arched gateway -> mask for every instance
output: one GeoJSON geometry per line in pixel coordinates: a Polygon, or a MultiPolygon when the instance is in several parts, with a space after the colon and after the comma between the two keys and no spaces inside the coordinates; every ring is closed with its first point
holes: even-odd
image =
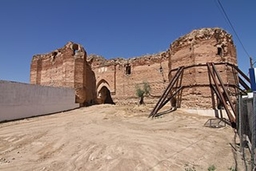
{"type": "Polygon", "coordinates": [[[111,96],[110,89],[110,87],[107,81],[103,79],[99,81],[97,85],[97,94],[98,102],[102,104],[114,104],[113,100],[111,96]]]}

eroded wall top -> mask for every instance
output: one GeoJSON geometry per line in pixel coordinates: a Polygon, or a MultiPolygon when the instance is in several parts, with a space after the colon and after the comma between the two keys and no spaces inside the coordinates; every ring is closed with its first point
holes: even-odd
{"type": "Polygon", "coordinates": [[[194,30],[188,34],[185,35],[177,39],[170,45],[170,49],[172,50],[172,53],[174,53],[184,46],[194,44],[196,44],[201,41],[207,39],[215,38],[217,43],[216,46],[219,45],[224,46],[228,44],[226,43],[230,43],[233,44],[232,36],[229,34],[224,30],[216,27],[217,28],[206,28],[198,29],[194,30]]]}
{"type": "Polygon", "coordinates": [[[33,56],[32,61],[32,62],[36,60],[45,60],[50,59],[53,63],[56,58],[65,55],[69,55],[66,57],[70,57],[73,56],[77,58],[82,58],[86,59],[87,54],[85,50],[81,45],[70,41],[71,42],[69,42],[61,48],[59,48],[49,53],[43,54],[37,54],[33,56]]]}
{"type": "Polygon", "coordinates": [[[123,65],[130,64],[133,66],[148,65],[156,63],[161,63],[162,61],[166,61],[168,58],[167,54],[166,56],[166,51],[164,51],[157,53],[153,54],[149,54],[136,57],[128,58],[129,59],[121,58],[116,58],[110,59],[108,60],[103,57],[99,55],[92,54],[88,55],[87,61],[94,67],[99,67],[115,65],[123,65]]]}

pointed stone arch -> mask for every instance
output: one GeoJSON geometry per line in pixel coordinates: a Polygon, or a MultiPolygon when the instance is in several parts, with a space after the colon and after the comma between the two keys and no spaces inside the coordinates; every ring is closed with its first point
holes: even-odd
{"type": "Polygon", "coordinates": [[[100,89],[104,86],[106,86],[110,91],[110,85],[109,84],[105,79],[101,79],[97,84],[96,86],[97,90],[97,94],[98,93],[100,89]]]}
{"type": "Polygon", "coordinates": [[[104,79],[103,79],[99,81],[96,86],[97,88],[97,96],[99,103],[103,104],[106,103],[110,104],[114,104],[114,103],[111,96],[110,90],[110,86],[108,82],[104,79]]]}

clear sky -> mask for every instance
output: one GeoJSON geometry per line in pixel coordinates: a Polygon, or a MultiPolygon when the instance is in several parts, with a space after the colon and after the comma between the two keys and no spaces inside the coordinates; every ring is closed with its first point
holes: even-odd
{"type": "MultiPolygon", "coordinates": [[[[248,73],[249,62],[249,58],[225,18],[221,11],[217,0],[71,0],[0,0],[0,80],[9,80],[29,83],[30,69],[30,64],[32,57],[36,54],[47,53],[62,47],[69,41],[71,41],[82,44],[88,54],[96,54],[104,56],[106,58],[123,57],[125,58],[160,52],[167,49],[171,43],[179,37],[186,34],[195,29],[206,27],[219,27],[224,29],[233,35],[233,39],[237,48],[238,66],[246,73],[248,73]]],[[[220,0],[220,1],[236,31],[246,50],[255,62],[256,60],[256,0],[220,0]]]]}

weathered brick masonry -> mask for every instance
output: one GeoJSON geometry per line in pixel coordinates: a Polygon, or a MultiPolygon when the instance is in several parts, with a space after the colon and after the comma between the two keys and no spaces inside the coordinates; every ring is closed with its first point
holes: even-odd
{"type": "MultiPolygon", "coordinates": [[[[127,59],[123,59],[119,58],[110,60],[107,60],[101,57],[94,55],[90,55],[91,64],[92,68],[95,73],[97,85],[97,92],[100,92],[101,88],[105,86],[109,89],[112,97],[116,102],[128,103],[135,99],[136,99],[136,85],[140,86],[143,82],[147,82],[151,87],[151,95],[154,96],[159,97],[168,83],[168,59],[164,52],[156,54],[148,55],[127,59]]],[[[101,97],[102,94],[98,94],[98,98],[102,99],[104,102],[104,98],[101,97]]]]}
{"type": "MultiPolygon", "coordinates": [[[[233,69],[224,63],[228,63],[237,65],[236,51],[231,35],[225,31],[219,28],[205,28],[203,29],[195,30],[188,34],[179,38],[172,43],[168,51],[169,57],[169,71],[170,69],[169,79],[171,79],[175,71],[171,71],[181,66],[188,66],[202,64],[206,64],[207,62],[222,63],[224,64],[222,65],[215,66],[219,72],[223,82],[228,90],[230,95],[235,94],[235,88],[238,84],[237,78],[237,74],[233,69]]],[[[201,67],[192,67],[184,71],[183,77],[182,86],[186,87],[182,92],[181,107],[188,108],[211,108],[211,96],[209,84],[209,79],[206,65],[201,67]]]]}
{"type": "Polygon", "coordinates": [[[94,73],[91,69],[86,60],[87,55],[86,52],[82,46],[78,44],[72,42],[68,42],[64,47],[53,51],[47,54],[34,55],[31,63],[30,80],[31,84],[37,84],[58,87],[70,87],[76,89],[76,102],[82,105],[91,104],[95,102],[96,96],[96,92],[95,88],[96,82],[95,78],[94,73]]]}
{"type": "MultiPolygon", "coordinates": [[[[181,66],[190,66],[200,64],[205,64],[208,62],[223,63],[223,65],[216,66],[222,78],[230,93],[234,93],[234,88],[237,84],[237,77],[235,72],[228,67],[225,63],[237,64],[235,47],[233,43],[231,35],[219,28],[205,28],[196,30],[188,34],[179,38],[172,43],[167,51],[161,52],[156,54],[148,55],[126,59],[118,58],[108,60],[103,57],[96,55],[89,55],[87,59],[86,51],[81,45],[70,42],[63,47],[47,54],[41,55],[35,55],[32,60],[31,67],[31,83],[36,84],[56,86],[71,87],[75,88],[77,93],[76,98],[76,102],[82,105],[97,103],[110,103],[117,102],[128,103],[133,101],[136,97],[136,91],[135,86],[147,81],[152,89],[150,98],[156,97],[157,99],[161,95],[171,79],[177,68],[181,66]]],[[[207,67],[192,67],[184,71],[183,79],[182,83],[185,88],[182,92],[182,96],[180,106],[187,108],[211,108],[211,103],[209,83],[209,79],[207,71],[207,67]]]]}

